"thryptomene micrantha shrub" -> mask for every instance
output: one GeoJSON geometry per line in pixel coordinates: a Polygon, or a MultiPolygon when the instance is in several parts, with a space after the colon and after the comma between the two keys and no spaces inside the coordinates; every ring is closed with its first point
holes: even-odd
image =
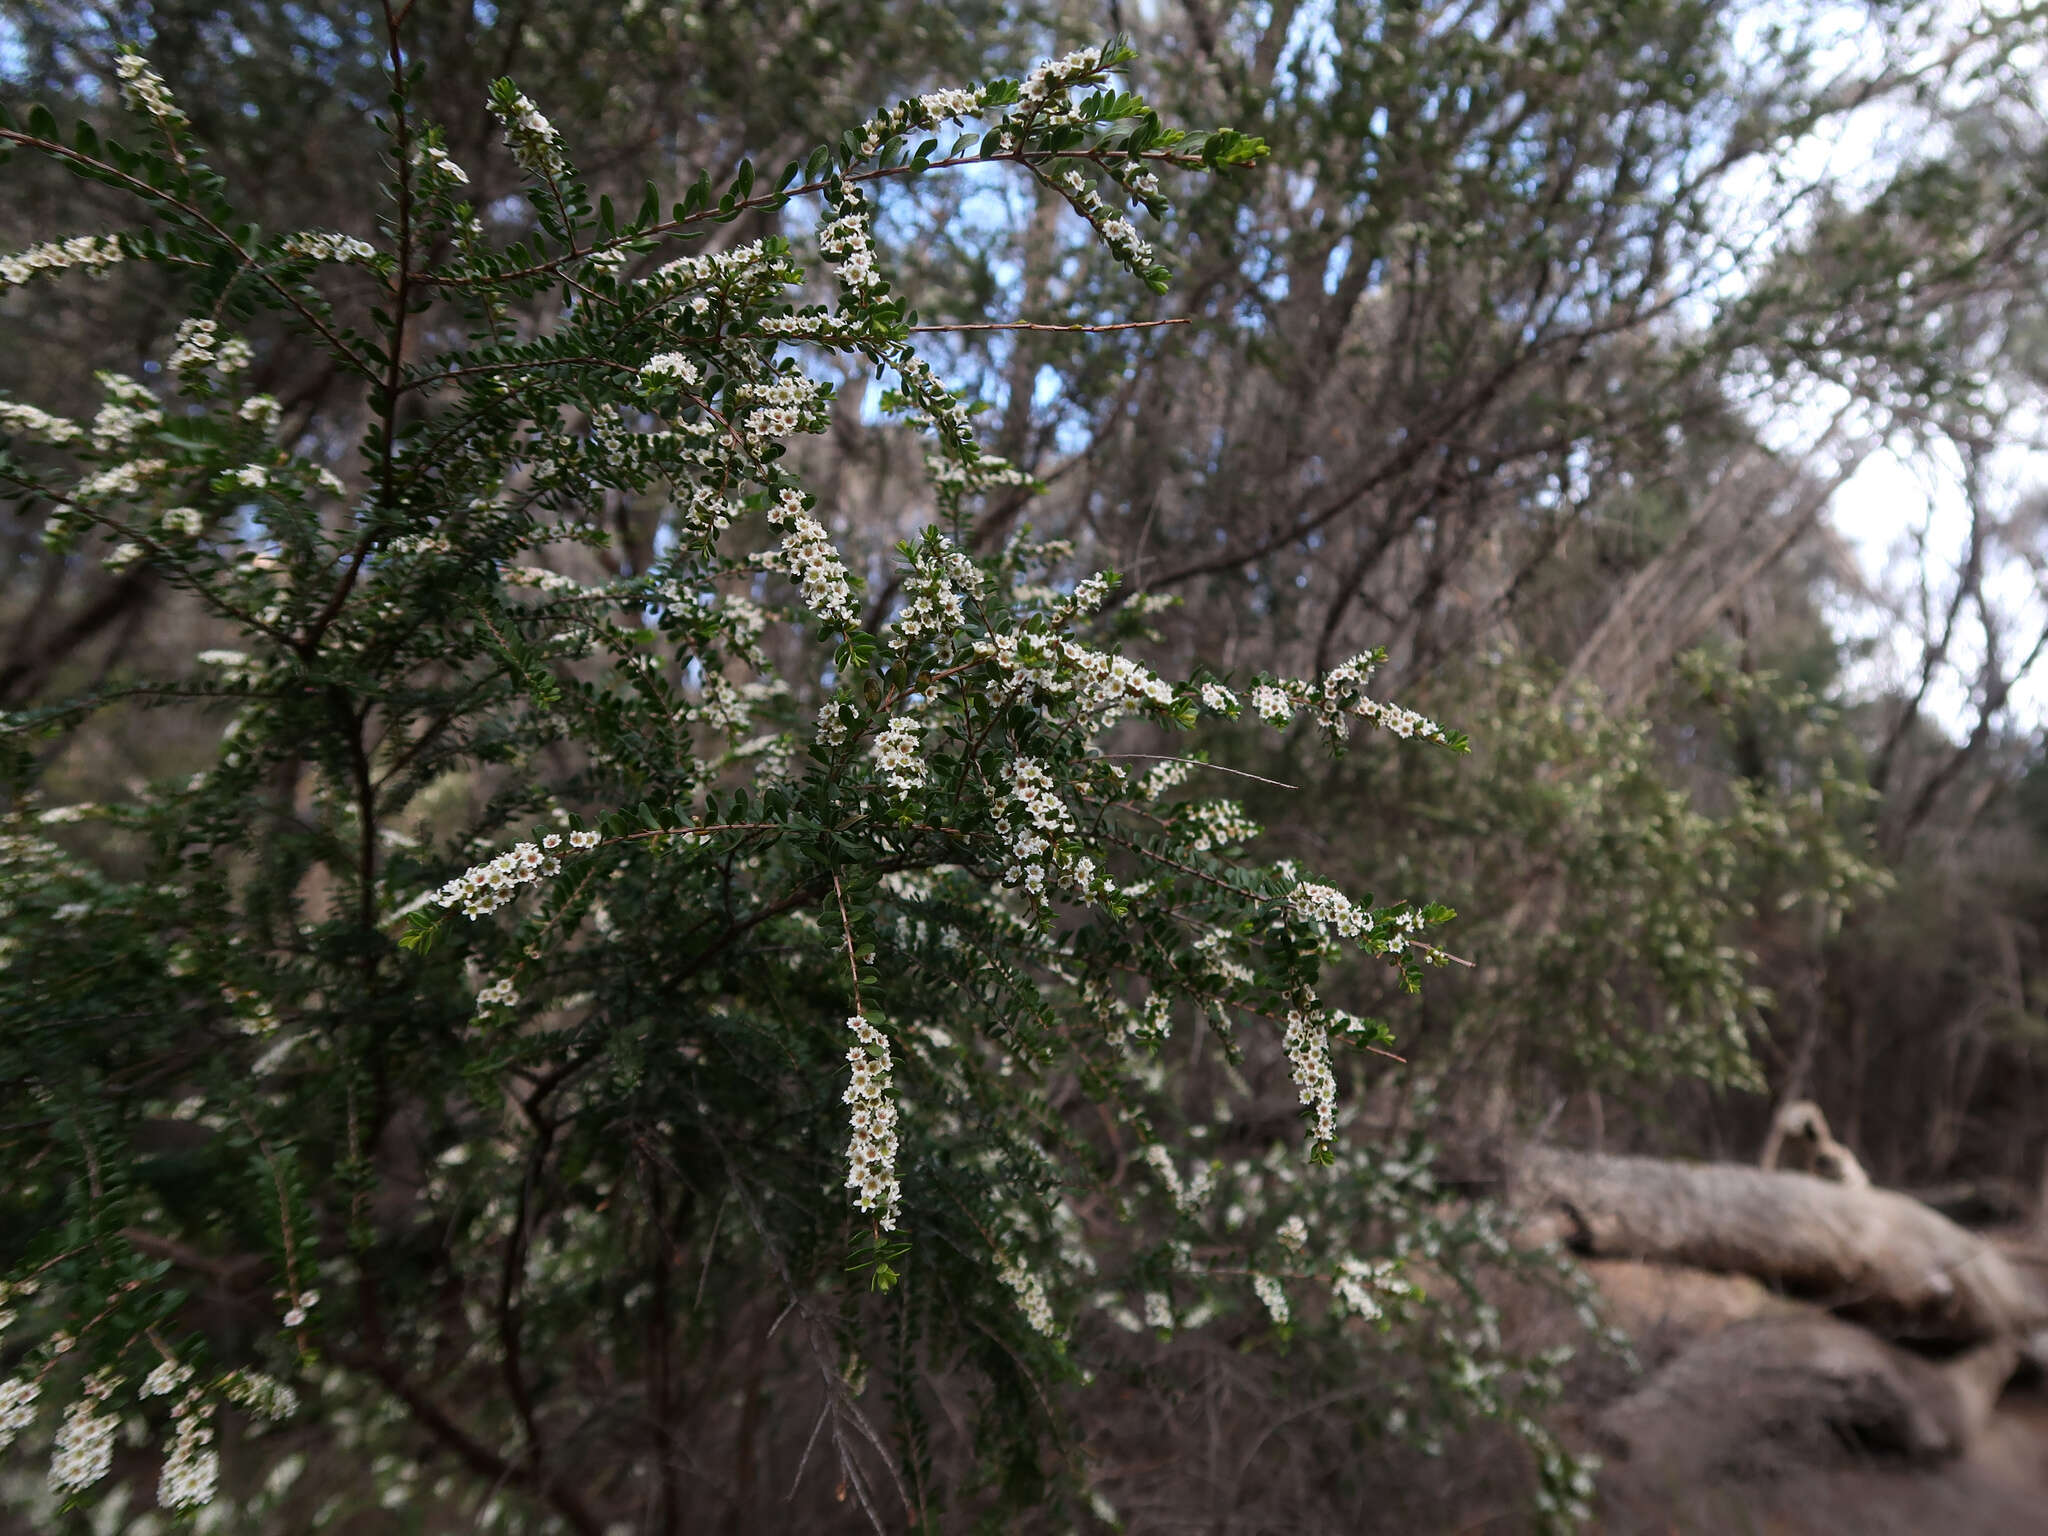
{"type": "Polygon", "coordinates": [[[1169,739],[1220,717],[1382,728],[1375,750],[1460,750],[1462,739],[1369,692],[1370,654],[1313,679],[1162,677],[1127,653],[1144,605],[1103,613],[1116,580],[1025,534],[981,551],[968,538],[979,495],[1023,477],[976,445],[968,402],[916,350],[923,324],[890,285],[874,222],[891,190],[930,173],[1026,178],[1063,201],[1146,289],[1168,281],[1138,222],[1165,213],[1160,176],[1249,167],[1259,140],[1172,129],[1114,81],[1123,46],[1087,47],[1011,80],[904,101],[765,181],[750,168],[624,216],[580,179],[561,134],[509,80],[490,90],[531,209],[472,209],[393,22],[375,237],[246,225],[166,87],[136,53],[118,63],[144,149],[33,112],[0,118],[0,140],[125,197],[134,219],[0,260],[10,290],[147,266],[184,304],[175,342],[82,422],[0,400],[0,483],[71,562],[176,595],[220,638],[175,675],[111,675],[5,718],[0,1029],[0,1442],[49,1458],[42,1517],[120,1495],[272,1529],[308,1456],[356,1459],[309,1524],[381,1504],[447,1529],[672,1530],[706,1485],[709,1440],[745,1414],[713,1363],[747,1332],[804,1455],[849,1518],[935,1529],[942,1507],[1116,1518],[1064,1423],[1106,1335],[1228,1327],[1239,1341],[1385,1372],[1387,1421],[1418,1432],[1456,1412],[1503,1418],[1537,1450],[1543,1508],[1569,1519],[1585,1479],[1523,1407],[1544,1371],[1508,1358],[1467,1261],[1513,1262],[1481,1212],[1452,1213],[1417,1156],[1349,1139],[1343,1082],[1392,1036],[1317,990],[1325,962],[1362,951],[1418,988],[1446,908],[1361,900],[1249,852],[1259,832],[1231,800],[1189,794],[1212,771],[1169,739]],[[828,425],[828,365],[872,372],[928,437],[933,523],[884,569],[853,570],[785,449],[828,425]],[[218,746],[110,800],[53,804],[35,748],[117,706],[205,721],[218,746]],[[360,415],[309,420],[248,382],[288,361],[356,380],[360,415]],[[662,511],[651,559],[620,552],[611,515],[625,503],[662,511]],[[1245,1118],[1264,1080],[1284,1085],[1298,1125],[1245,1118]]]}

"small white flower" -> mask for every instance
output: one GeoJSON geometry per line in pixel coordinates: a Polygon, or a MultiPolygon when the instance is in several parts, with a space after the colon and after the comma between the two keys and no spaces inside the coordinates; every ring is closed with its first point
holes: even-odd
{"type": "Polygon", "coordinates": [[[655,355],[640,367],[641,378],[660,384],[672,383],[683,386],[696,384],[701,376],[698,366],[683,353],[670,352],[655,355]]]}
{"type": "Polygon", "coordinates": [[[142,1397],[164,1396],[173,1393],[191,1379],[194,1370],[191,1366],[172,1359],[166,1359],[158,1364],[146,1377],[139,1390],[142,1397]]]}
{"type": "Polygon", "coordinates": [[[1290,1317],[1289,1304],[1282,1284],[1277,1278],[1263,1274],[1254,1274],[1252,1281],[1254,1291],[1265,1307],[1276,1326],[1286,1326],[1290,1317]]]}

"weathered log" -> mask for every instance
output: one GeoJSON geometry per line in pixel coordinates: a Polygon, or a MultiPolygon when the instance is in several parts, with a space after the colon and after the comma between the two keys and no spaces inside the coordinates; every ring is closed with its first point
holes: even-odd
{"type": "Polygon", "coordinates": [[[1654,1260],[1749,1276],[1894,1338],[1958,1345],[2030,1335],[2048,1326],[2048,1271],[2012,1260],[2001,1248],[1898,1192],[1831,1183],[1803,1174],[1530,1148],[1516,1162],[1509,1197],[1522,1213],[1526,1238],[1559,1239],[1586,1256],[1654,1260]]]}
{"type": "Polygon", "coordinates": [[[1762,1317],[1736,1324],[1700,1340],[1602,1415],[1601,1426],[1609,1442],[1640,1466],[1681,1482],[1751,1480],[1807,1468],[1872,1461],[1923,1466],[1965,1455],[1979,1439],[2018,1354],[2010,1339],[1982,1345],[1944,1365],[1925,1360],[1816,1310],[1805,1316],[1762,1317]]]}

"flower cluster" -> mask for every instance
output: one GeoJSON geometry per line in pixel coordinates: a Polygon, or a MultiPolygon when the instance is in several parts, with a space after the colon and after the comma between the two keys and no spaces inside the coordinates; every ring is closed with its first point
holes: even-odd
{"type": "Polygon", "coordinates": [[[1334,1140],[1336,1079],[1329,1060],[1328,1034],[1323,1022],[1298,1008],[1288,1012],[1283,1044],[1302,1105],[1311,1119],[1311,1146],[1320,1152],[1334,1140]]]}
{"type": "Polygon", "coordinates": [[[33,1423],[41,1388],[40,1381],[32,1377],[0,1379],[0,1449],[4,1449],[25,1429],[33,1423]]]}
{"type": "Polygon", "coordinates": [[[0,399],[0,431],[30,435],[55,445],[62,445],[77,439],[82,430],[77,423],[54,415],[27,404],[0,399]]]}
{"type": "Polygon", "coordinates": [[[501,1008],[508,1009],[515,1007],[518,1001],[518,994],[510,978],[503,978],[478,990],[476,1001],[477,1012],[481,1013],[501,1008]]]}
{"type": "Polygon", "coordinates": [[[772,382],[744,385],[739,394],[748,409],[740,424],[751,448],[758,452],[771,440],[803,431],[823,431],[825,424],[823,409],[826,394],[821,385],[793,372],[776,377],[772,382]]]}
{"type": "Polygon", "coordinates": [[[1042,1281],[1020,1263],[999,1254],[997,1263],[998,1277],[1016,1293],[1017,1302],[1029,1325],[1039,1334],[1049,1337],[1057,1337],[1058,1327],[1042,1281]]]}
{"type": "Polygon", "coordinates": [[[1325,932],[1333,930],[1342,938],[1352,941],[1370,935],[1374,929],[1371,916],[1333,886],[1311,882],[1300,882],[1288,894],[1289,904],[1296,912],[1312,921],[1325,932]]]}
{"type": "Polygon", "coordinates": [[[162,424],[163,416],[155,397],[146,387],[121,375],[102,372],[98,378],[110,397],[96,414],[91,430],[94,449],[103,453],[127,446],[142,431],[162,424]]]}
{"type": "Polygon", "coordinates": [[[534,177],[551,180],[562,176],[567,168],[559,134],[531,100],[521,93],[513,93],[508,101],[493,94],[489,109],[503,122],[506,142],[520,166],[534,177]]]}
{"type": "Polygon", "coordinates": [[[150,482],[163,474],[169,466],[163,459],[143,458],[112,466],[79,482],[74,492],[75,500],[89,504],[111,499],[130,498],[140,495],[150,482]]]}
{"type": "Polygon", "coordinates": [[[1286,690],[1270,685],[1262,684],[1252,690],[1251,701],[1254,711],[1268,724],[1276,728],[1285,727],[1292,719],[1296,707],[1286,690]]]}
{"type": "Polygon", "coordinates": [[[892,1084],[892,1056],[887,1038],[863,1016],[856,1013],[845,1021],[855,1040],[846,1053],[852,1076],[841,1100],[850,1109],[847,1188],[853,1191],[859,1209],[869,1212],[881,1209],[880,1225],[885,1231],[894,1229],[901,1190],[895,1171],[897,1148],[897,1107],[889,1095],[892,1084]]]}
{"type": "Polygon", "coordinates": [[[414,161],[430,175],[455,185],[467,185],[470,179],[466,171],[446,153],[442,147],[431,142],[422,142],[415,147],[414,161]]]}
{"type": "Polygon", "coordinates": [[[1346,1255],[1340,1262],[1333,1284],[1335,1295],[1352,1313],[1369,1321],[1381,1318],[1384,1308],[1382,1296],[1410,1294],[1410,1286],[1398,1279],[1392,1262],[1384,1260],[1368,1261],[1346,1255]]]}
{"type": "Polygon", "coordinates": [[[1021,111],[1028,113],[1044,112],[1063,99],[1073,86],[1094,76],[1100,69],[1103,55],[1101,47],[1092,45],[1074,50],[1056,60],[1042,61],[1029,72],[1019,88],[1018,98],[1021,111]]]}
{"type": "Polygon", "coordinates": [[[138,1390],[138,1395],[145,1398],[170,1395],[191,1379],[194,1373],[191,1365],[172,1359],[164,1359],[149,1372],[138,1390]]]}
{"type": "Polygon", "coordinates": [[[297,1413],[299,1402],[296,1390],[265,1373],[238,1370],[223,1383],[228,1400],[263,1418],[278,1422],[297,1413]]]}
{"type": "Polygon", "coordinates": [[[1048,871],[1045,857],[1052,849],[1054,840],[1074,830],[1073,814],[1057,792],[1054,779],[1039,760],[1029,757],[1020,757],[1009,763],[1006,774],[1009,790],[1006,800],[996,808],[993,821],[1008,843],[1009,864],[1004,877],[1008,884],[1021,886],[1034,898],[1044,895],[1048,871]]]}
{"type": "Polygon", "coordinates": [[[214,1405],[191,1394],[173,1408],[175,1430],[159,1476],[158,1501],[163,1508],[174,1510],[200,1507],[212,1501],[219,1479],[219,1454],[210,1446],[215,1435],[211,1423],[214,1405]]]}
{"type": "MultiPolygon", "coordinates": [[[[443,908],[459,907],[473,920],[496,910],[515,898],[521,886],[560,872],[559,859],[539,845],[527,841],[447,882],[434,895],[443,908]]],[[[561,836],[550,833],[542,840],[548,850],[560,845],[561,836]]]]}
{"type": "Polygon", "coordinates": [[[1156,264],[1156,255],[1152,246],[1142,237],[1126,215],[1111,210],[1094,188],[1077,170],[1070,169],[1059,178],[1057,185],[1068,201],[1099,233],[1114,256],[1130,270],[1144,274],[1156,264]]]}
{"type": "Polygon", "coordinates": [[[926,93],[873,117],[857,131],[862,159],[874,157],[890,139],[913,130],[937,128],[946,122],[978,115],[987,104],[986,88],[949,88],[926,93]]]}
{"type": "Polygon", "coordinates": [[[113,1438],[121,1423],[118,1416],[103,1409],[118,1381],[103,1374],[86,1381],[80,1397],[73,1403],[55,1437],[53,1457],[49,1472],[50,1485],[60,1494],[73,1493],[92,1485],[107,1473],[111,1465],[113,1438]]]}
{"type": "Polygon", "coordinates": [[[1353,706],[1353,712],[1404,739],[1417,737],[1438,742],[1448,741],[1447,733],[1435,722],[1401,705],[1362,697],[1353,706]]]}
{"type": "Polygon", "coordinates": [[[819,229],[817,239],[819,248],[847,289],[863,297],[872,296],[885,285],[878,268],[870,231],[868,210],[856,194],[846,192],[843,213],[819,229]]]}
{"type": "Polygon", "coordinates": [[[1285,1327],[1290,1319],[1290,1308],[1282,1283],[1277,1277],[1258,1272],[1252,1276],[1253,1290],[1276,1326],[1285,1327]]]}
{"type": "Polygon", "coordinates": [[[146,58],[136,52],[123,52],[116,61],[116,69],[124,99],[131,109],[145,113],[167,128],[187,123],[186,114],[175,104],[164,81],[148,64],[146,58]]]}
{"type": "Polygon", "coordinates": [[[816,718],[815,733],[820,744],[828,748],[836,748],[844,744],[849,733],[852,712],[844,702],[836,698],[825,701],[819,708],[816,718]]]}
{"type": "Polygon", "coordinates": [[[876,737],[870,750],[877,768],[899,795],[908,795],[927,783],[927,770],[920,756],[920,727],[913,718],[900,717],[891,721],[876,737]]]}
{"type": "Polygon", "coordinates": [[[97,275],[124,258],[125,253],[118,239],[110,236],[82,235],[38,244],[11,256],[0,257],[0,281],[12,286],[25,284],[38,274],[82,267],[97,275]]]}
{"type": "Polygon", "coordinates": [[[215,360],[218,341],[215,322],[207,318],[192,318],[182,321],[177,332],[175,348],[168,359],[168,366],[175,372],[183,373],[204,368],[215,360]]]}
{"type": "Polygon", "coordinates": [[[661,385],[688,386],[697,383],[701,376],[696,363],[686,355],[679,352],[664,352],[651,357],[639,369],[642,379],[661,385]]]}
{"type": "Polygon", "coordinates": [[[1257,838],[1261,831],[1259,824],[1251,820],[1237,802],[1225,799],[1190,803],[1177,808],[1173,829],[1193,851],[1206,853],[1245,844],[1257,838]]]}
{"type": "Polygon", "coordinates": [[[369,262],[377,256],[375,247],[358,238],[335,232],[303,231],[286,236],[280,246],[287,255],[318,261],[347,262],[369,262]]]}
{"type": "Polygon", "coordinates": [[[963,594],[977,595],[983,587],[983,573],[968,556],[950,546],[928,542],[914,547],[903,587],[908,600],[891,622],[892,633],[904,641],[942,642],[963,628],[967,620],[963,594]]]}
{"type": "Polygon", "coordinates": [[[804,604],[832,625],[850,628],[857,622],[852,586],[841,558],[828,533],[808,509],[803,496],[791,489],[784,489],[769,509],[770,520],[785,530],[780,549],[774,553],[772,567],[797,580],[804,604]]]}
{"type": "Polygon", "coordinates": [[[649,286],[661,292],[678,294],[696,288],[711,287],[738,290],[757,284],[777,285],[802,279],[798,269],[780,257],[771,254],[764,241],[756,240],[726,251],[682,256],[659,267],[649,282],[649,286]]]}

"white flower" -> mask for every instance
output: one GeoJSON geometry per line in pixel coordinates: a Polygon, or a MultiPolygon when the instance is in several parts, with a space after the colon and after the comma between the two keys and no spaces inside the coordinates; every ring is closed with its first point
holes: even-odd
{"type": "Polygon", "coordinates": [[[5,1448],[34,1421],[36,1404],[40,1394],[40,1381],[24,1377],[0,1381],[0,1450],[5,1448]]]}
{"type": "Polygon", "coordinates": [[[476,1005],[477,1011],[481,1013],[498,1008],[510,1009],[518,1005],[518,995],[509,979],[501,979],[479,990],[476,1005]]]}
{"type": "Polygon", "coordinates": [[[205,318],[188,318],[180,324],[176,337],[176,345],[168,360],[168,366],[174,371],[182,372],[206,367],[214,360],[217,342],[215,321],[205,318]]]}
{"type": "Polygon", "coordinates": [[[1000,1278],[1016,1293],[1018,1304],[1031,1327],[1041,1335],[1052,1337],[1057,1335],[1058,1327],[1041,1280],[1021,1264],[1003,1255],[998,1255],[997,1265],[1000,1278]]]}
{"type": "Polygon", "coordinates": [[[119,573],[143,558],[147,551],[142,545],[129,541],[124,541],[109,552],[104,561],[105,569],[119,573]]]}
{"type": "Polygon", "coordinates": [[[414,158],[416,163],[434,175],[456,184],[467,184],[470,179],[466,171],[439,146],[423,142],[417,146],[414,158]]]}
{"type": "Polygon", "coordinates": [[[1214,712],[1234,716],[1241,707],[1235,693],[1214,681],[1201,685],[1200,696],[1204,707],[1214,712]]]}
{"type": "Polygon", "coordinates": [[[30,405],[0,399],[0,431],[36,436],[53,444],[61,445],[77,439],[82,430],[77,423],[50,414],[30,405]]]}
{"type": "Polygon", "coordinates": [[[878,769],[899,795],[907,795],[927,783],[928,772],[920,757],[920,729],[916,721],[905,717],[893,720],[876,738],[871,749],[871,755],[878,769]]]}
{"type": "Polygon", "coordinates": [[[1312,1119],[1311,1143],[1317,1147],[1328,1146],[1334,1139],[1336,1079],[1329,1062],[1327,1031],[1318,1020],[1299,1010],[1289,1011],[1283,1043],[1302,1104],[1310,1112],[1312,1119]]]}
{"type": "Polygon", "coordinates": [[[259,394],[249,398],[238,408],[237,415],[242,421],[254,424],[266,431],[274,430],[281,416],[281,407],[276,399],[268,395],[259,394]]]}
{"type": "Polygon", "coordinates": [[[171,508],[164,513],[161,521],[164,532],[181,537],[197,537],[203,526],[203,516],[198,509],[187,506],[171,508]]]}
{"type": "Polygon", "coordinates": [[[820,706],[817,717],[816,730],[818,742],[828,748],[835,748],[844,744],[848,734],[850,711],[845,703],[837,699],[830,699],[820,706]]]}
{"type": "MultiPolygon", "coordinates": [[[[494,911],[514,898],[520,886],[559,871],[559,861],[547,856],[534,843],[521,843],[487,863],[472,868],[439,889],[433,897],[444,907],[460,907],[473,919],[494,911]]],[[[571,847],[591,846],[598,839],[595,833],[571,833],[571,847]],[[587,844],[578,841],[586,836],[591,841],[587,844]]],[[[506,987],[509,1006],[510,989],[506,987]]]]}
{"type": "Polygon", "coordinates": [[[0,281],[11,286],[25,284],[39,273],[60,271],[81,265],[97,275],[124,258],[124,253],[116,238],[105,236],[83,235],[42,243],[8,257],[0,257],[0,281]]]}
{"type": "Polygon", "coordinates": [[[1295,708],[1293,700],[1282,689],[1268,685],[1259,685],[1252,690],[1251,700],[1253,709],[1270,725],[1283,728],[1292,718],[1295,708]]]}
{"type": "Polygon", "coordinates": [[[186,115],[175,104],[163,80],[150,68],[146,59],[139,53],[127,52],[120,55],[116,62],[117,73],[122,83],[122,95],[131,108],[144,112],[166,127],[186,123],[186,115]]]}
{"type": "Polygon", "coordinates": [[[1145,1293],[1143,1298],[1144,1318],[1146,1325],[1155,1329],[1170,1330],[1173,1326],[1173,1313],[1170,1299],[1166,1294],[1154,1291],[1145,1293]]]}
{"type": "Polygon", "coordinates": [[[674,383],[684,386],[695,384],[701,376],[697,365],[683,353],[672,352],[655,355],[640,367],[641,378],[658,383],[674,383]]]}
{"type": "Polygon", "coordinates": [[[227,1394],[230,1400],[263,1418],[278,1421],[289,1417],[298,1410],[298,1396],[291,1387],[263,1373],[243,1371],[232,1376],[226,1381],[227,1394]]]}
{"type": "Polygon", "coordinates": [[[48,1476],[52,1489],[61,1494],[70,1494],[90,1486],[106,1474],[111,1464],[112,1441],[119,1424],[118,1416],[100,1413],[100,1402],[89,1383],[86,1393],[71,1406],[55,1438],[53,1456],[48,1476]]]}
{"type": "Polygon", "coordinates": [[[287,254],[319,261],[348,262],[368,262],[377,256],[375,247],[360,239],[335,232],[307,231],[286,236],[281,247],[287,254]]]}
{"type": "Polygon", "coordinates": [[[1369,913],[1358,907],[1341,892],[1330,886],[1311,882],[1301,882],[1289,893],[1288,901],[1295,911],[1308,918],[1325,932],[1334,929],[1341,938],[1358,939],[1372,933],[1373,925],[1369,913]]]}
{"type": "Polygon", "coordinates": [[[1277,1233],[1278,1239],[1282,1245],[1291,1251],[1298,1254],[1304,1251],[1308,1236],[1308,1230],[1304,1218],[1298,1214],[1292,1214],[1283,1222],[1277,1233]]]}
{"type": "Polygon", "coordinates": [[[194,1375],[192,1366],[171,1359],[167,1359],[160,1362],[146,1377],[139,1390],[139,1395],[144,1397],[165,1396],[175,1392],[194,1375]]]}
{"type": "Polygon", "coordinates": [[[1255,1274],[1252,1278],[1253,1289],[1265,1307],[1276,1326],[1286,1326],[1290,1317],[1289,1304],[1281,1283],[1277,1278],[1263,1274],[1255,1274]]]}
{"type": "Polygon", "coordinates": [[[525,95],[519,93],[508,108],[493,100],[489,108],[504,124],[506,143],[523,169],[537,177],[551,180],[565,174],[566,166],[559,136],[549,121],[525,95]]]}
{"type": "Polygon", "coordinates": [[[88,502],[116,497],[138,496],[147,482],[167,469],[165,461],[158,459],[140,459],[113,466],[80,482],[75,491],[77,499],[88,502]]]}
{"type": "Polygon", "coordinates": [[[214,1434],[210,1424],[212,1405],[187,1402],[175,1409],[177,1429],[160,1473],[158,1500],[161,1507],[174,1510],[202,1506],[212,1501],[218,1482],[219,1462],[217,1453],[209,1447],[214,1434]]]}
{"type": "Polygon", "coordinates": [[[787,529],[780,547],[764,564],[797,580],[804,604],[833,625],[850,629],[857,621],[852,588],[844,566],[825,529],[807,509],[799,492],[785,488],[767,514],[772,522],[787,529]]]}
{"type": "Polygon", "coordinates": [[[1411,1289],[1395,1277],[1394,1266],[1388,1261],[1369,1262],[1346,1256],[1341,1262],[1334,1286],[1339,1300],[1355,1314],[1369,1321],[1379,1318],[1383,1312],[1382,1294],[1405,1294],[1411,1289]]]}
{"type": "Polygon", "coordinates": [[[885,1230],[894,1229],[901,1190],[894,1170],[897,1152],[897,1107],[888,1094],[892,1083],[892,1057],[887,1037],[859,1013],[845,1020],[856,1041],[845,1054],[853,1072],[841,1100],[848,1106],[852,1135],[849,1143],[846,1187],[854,1192],[855,1203],[861,1211],[882,1211],[878,1224],[885,1230]]]}

